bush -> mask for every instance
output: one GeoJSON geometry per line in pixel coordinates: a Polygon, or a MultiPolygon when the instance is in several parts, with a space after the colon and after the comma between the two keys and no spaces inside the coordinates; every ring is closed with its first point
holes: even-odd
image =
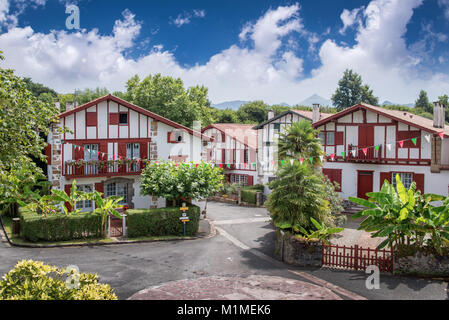
{"type": "MultiPolygon", "coordinates": [[[[127,228],[129,237],[154,236],[183,236],[183,224],[179,219],[182,215],[182,213],[178,207],[170,207],[168,208],[146,209],[137,209],[127,210],[127,228]]],[[[186,223],[186,236],[192,236],[196,234],[198,230],[200,217],[200,209],[198,206],[188,205],[189,209],[186,213],[190,220],[190,221],[186,223]]]]}
{"type": "Polygon", "coordinates": [[[111,287],[107,284],[99,284],[97,274],[76,273],[73,269],[69,270],[43,264],[43,262],[28,260],[22,260],[17,263],[15,267],[6,274],[0,282],[0,300],[118,300],[111,287]]]}
{"type": "Polygon", "coordinates": [[[264,192],[264,185],[260,184],[256,184],[258,185],[248,186],[247,186],[242,189],[249,190],[254,190],[260,192],[264,192]]]}
{"type": "Polygon", "coordinates": [[[92,213],[81,213],[74,215],[55,214],[46,216],[40,215],[33,211],[24,208],[20,208],[20,233],[22,238],[32,242],[43,241],[61,241],[79,239],[84,239],[94,237],[102,237],[102,219],[100,214],[92,213]]]}
{"type": "Polygon", "coordinates": [[[257,193],[259,192],[258,190],[246,189],[246,188],[241,190],[241,200],[244,202],[252,204],[256,204],[257,200],[257,193]]]}

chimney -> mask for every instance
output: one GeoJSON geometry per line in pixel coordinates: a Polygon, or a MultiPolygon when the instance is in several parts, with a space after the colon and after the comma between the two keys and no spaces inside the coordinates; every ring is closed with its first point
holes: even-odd
{"type": "Polygon", "coordinates": [[[274,111],[273,110],[269,110],[268,113],[268,120],[272,119],[273,117],[274,119],[274,111]]]}
{"type": "Polygon", "coordinates": [[[313,104],[313,110],[312,123],[318,122],[320,119],[320,104],[313,104]]]}
{"type": "Polygon", "coordinates": [[[444,105],[440,104],[439,100],[438,102],[434,102],[434,107],[433,112],[434,122],[433,126],[436,128],[444,128],[445,122],[445,114],[444,105]]]}

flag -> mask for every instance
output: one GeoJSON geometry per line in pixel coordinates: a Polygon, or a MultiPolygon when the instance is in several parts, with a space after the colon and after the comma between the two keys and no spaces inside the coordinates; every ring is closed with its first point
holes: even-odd
{"type": "Polygon", "coordinates": [[[304,160],[305,159],[301,158],[299,159],[301,166],[302,164],[304,160]]]}
{"type": "Polygon", "coordinates": [[[439,132],[438,134],[443,141],[444,138],[444,132],[439,132]]]}
{"type": "Polygon", "coordinates": [[[376,145],[375,148],[376,151],[378,152],[380,148],[380,146],[378,145],[376,145]]]}
{"type": "Polygon", "coordinates": [[[321,155],[319,156],[321,163],[323,160],[323,156],[321,155]]]}
{"type": "Polygon", "coordinates": [[[416,146],[417,142],[417,138],[412,138],[412,141],[415,146],[416,146]]]}
{"type": "Polygon", "coordinates": [[[335,154],[331,154],[330,157],[333,161],[335,157],[335,154]]]}
{"type": "Polygon", "coordinates": [[[295,160],[291,159],[290,160],[291,165],[293,165],[294,161],[295,160]]]}
{"type": "Polygon", "coordinates": [[[402,140],[398,142],[401,148],[403,148],[404,141],[402,140]]]}
{"type": "Polygon", "coordinates": [[[357,151],[358,150],[354,149],[351,151],[353,157],[356,157],[357,151]]]}
{"type": "Polygon", "coordinates": [[[197,162],[196,166],[198,169],[199,164],[197,162]]]}
{"type": "Polygon", "coordinates": [[[283,166],[284,162],[284,160],[279,161],[281,162],[281,166],[283,166]]]}
{"type": "Polygon", "coordinates": [[[428,133],[427,135],[426,133],[425,138],[428,143],[430,143],[430,139],[431,137],[428,133]]]}
{"type": "Polygon", "coordinates": [[[246,161],[244,164],[244,168],[246,169],[247,165],[246,161]]]}
{"type": "Polygon", "coordinates": [[[341,152],[342,157],[345,158],[345,152],[341,152]]]}
{"type": "Polygon", "coordinates": [[[391,152],[392,145],[393,144],[388,144],[386,145],[389,152],[390,150],[391,152]]]}
{"type": "Polygon", "coordinates": [[[362,150],[366,157],[367,153],[368,148],[363,148],[362,150]]]}
{"type": "Polygon", "coordinates": [[[312,165],[313,163],[313,157],[310,157],[309,159],[311,163],[312,165]]]}
{"type": "Polygon", "coordinates": [[[228,168],[231,168],[231,164],[227,164],[228,168]]]}

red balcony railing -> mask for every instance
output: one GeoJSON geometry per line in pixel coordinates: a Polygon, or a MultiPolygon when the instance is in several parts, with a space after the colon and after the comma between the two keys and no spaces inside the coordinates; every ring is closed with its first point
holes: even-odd
{"type": "Polygon", "coordinates": [[[353,145],[348,145],[348,152],[346,158],[351,161],[367,161],[374,162],[381,161],[382,159],[382,146],[379,146],[378,150],[375,149],[377,148],[370,147],[366,149],[366,153],[362,150],[366,147],[362,147],[353,145]],[[356,150],[355,155],[353,154],[353,150],[356,150]]]}
{"type": "Polygon", "coordinates": [[[66,162],[64,165],[64,170],[63,174],[66,178],[70,179],[80,177],[102,177],[113,176],[132,175],[136,175],[141,174],[142,170],[147,162],[138,161],[128,162],[123,163],[114,161],[90,161],[88,162],[66,162]]]}

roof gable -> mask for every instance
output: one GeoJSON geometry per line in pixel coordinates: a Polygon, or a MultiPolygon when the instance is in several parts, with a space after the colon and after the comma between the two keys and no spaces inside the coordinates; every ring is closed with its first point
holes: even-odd
{"type": "Polygon", "coordinates": [[[436,134],[442,131],[447,137],[449,134],[449,126],[445,125],[445,128],[437,128],[433,127],[433,120],[425,118],[421,116],[413,114],[412,113],[403,111],[386,109],[378,106],[375,106],[364,103],[360,103],[339,112],[315,123],[312,125],[316,128],[325,124],[362,109],[370,111],[386,117],[399,122],[415,127],[427,132],[431,133],[436,134]]]}
{"type": "Polygon", "coordinates": [[[253,125],[244,124],[224,123],[220,123],[216,124],[212,124],[202,129],[202,132],[206,131],[206,130],[214,128],[227,135],[232,138],[234,138],[241,143],[251,148],[257,149],[257,131],[253,129],[253,125]],[[244,136],[239,135],[243,132],[246,135],[244,136]]]}
{"type": "Polygon", "coordinates": [[[77,112],[87,109],[100,103],[108,100],[113,101],[123,106],[161,122],[173,127],[181,129],[186,131],[193,135],[201,137],[206,141],[210,141],[210,137],[204,135],[200,132],[191,129],[180,124],[170,120],[155,113],[149,111],[145,109],[113,95],[110,94],[91,101],[73,109],[61,113],[57,116],[60,118],[66,117],[77,112]]]}
{"type": "MultiPolygon", "coordinates": [[[[312,121],[313,117],[313,111],[298,110],[294,109],[290,109],[264,122],[253,127],[254,130],[260,129],[264,126],[288,114],[293,114],[298,115],[303,118],[307,120],[312,121]]],[[[330,116],[331,116],[331,114],[325,113],[320,113],[321,118],[324,119],[330,116]]]]}

